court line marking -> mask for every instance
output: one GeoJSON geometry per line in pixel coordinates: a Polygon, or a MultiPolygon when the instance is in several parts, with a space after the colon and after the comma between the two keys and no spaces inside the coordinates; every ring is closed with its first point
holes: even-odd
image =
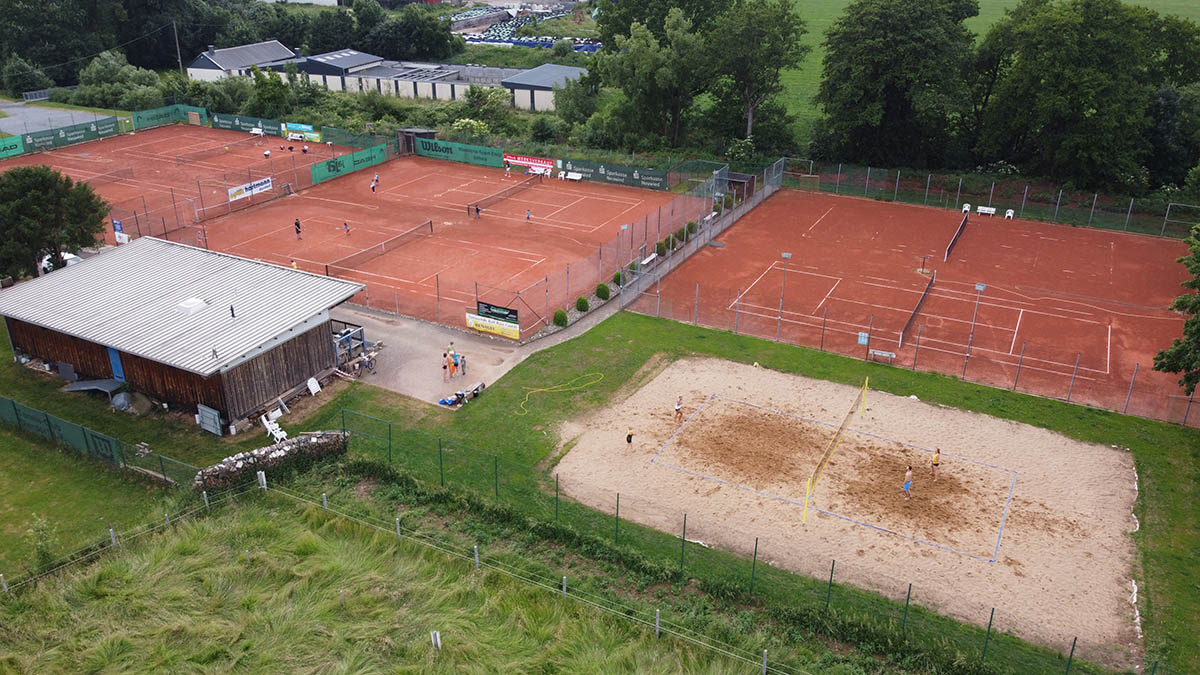
{"type": "Polygon", "coordinates": [[[836,204],[835,206],[831,206],[829,210],[828,210],[811,225],[802,236],[807,236],[830,212],[836,208],[836,204]]]}
{"type": "MultiPolygon", "coordinates": [[[[825,295],[821,301],[814,310],[812,314],[815,315],[817,311],[821,308],[830,297],[841,281],[841,279],[838,279],[825,295]]],[[[782,297],[781,299],[781,305],[782,303],[782,297]]]]}
{"type": "MultiPolygon", "coordinates": [[[[1016,326],[1013,331],[1013,338],[1012,343],[1010,346],[1009,354],[1012,355],[1014,351],[1015,347],[1015,342],[1017,338],[1019,331],[1020,325],[1023,318],[1024,309],[1021,309],[1018,318],[1016,326]]],[[[1110,336],[1111,334],[1111,326],[1110,328],[1110,336]]]]}

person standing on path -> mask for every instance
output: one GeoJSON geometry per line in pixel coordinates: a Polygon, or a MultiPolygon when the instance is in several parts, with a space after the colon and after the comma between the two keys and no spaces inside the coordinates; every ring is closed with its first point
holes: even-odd
{"type": "Polygon", "coordinates": [[[903,490],[906,500],[911,499],[911,490],[913,479],[912,467],[909,465],[906,470],[905,479],[903,490]]]}
{"type": "Polygon", "coordinates": [[[459,362],[459,366],[461,370],[461,374],[465,377],[467,374],[466,359],[465,354],[458,354],[459,362]]]}
{"type": "Polygon", "coordinates": [[[294,222],[294,228],[297,240],[302,240],[302,227],[300,219],[296,218],[294,222]]]}
{"type": "Polygon", "coordinates": [[[679,396],[675,405],[674,412],[674,418],[676,423],[680,423],[683,421],[682,402],[682,396],[679,396]]]}
{"type": "Polygon", "coordinates": [[[448,357],[449,376],[451,380],[455,376],[456,366],[456,354],[449,354],[448,357]]]}
{"type": "Polygon", "coordinates": [[[448,357],[446,353],[444,353],[442,366],[443,370],[443,381],[448,383],[449,379],[449,374],[448,365],[449,361],[448,357]]]}
{"type": "Polygon", "coordinates": [[[940,448],[936,448],[932,456],[931,465],[931,472],[935,483],[938,479],[938,474],[940,463],[940,448]]]}

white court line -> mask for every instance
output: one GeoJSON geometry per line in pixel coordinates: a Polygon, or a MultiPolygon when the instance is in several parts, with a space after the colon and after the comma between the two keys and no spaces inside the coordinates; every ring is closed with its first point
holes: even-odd
{"type": "Polygon", "coordinates": [[[732,309],[734,304],[737,303],[741,296],[749,292],[762,278],[768,272],[774,267],[775,263],[774,261],[769,264],[759,276],[745,289],[742,292],[735,301],[728,306],[727,309],[732,309]]]}
{"type": "Polygon", "coordinates": [[[545,218],[552,218],[560,212],[583,201],[585,198],[581,197],[568,204],[562,206],[550,213],[540,217],[545,218]]]}
{"type": "Polygon", "coordinates": [[[812,313],[815,317],[817,311],[823,306],[840,283],[841,279],[838,279],[830,289],[821,301],[817,306],[812,313]]]}
{"type": "Polygon", "coordinates": [[[1021,309],[1016,326],[1014,330],[1013,340],[1010,346],[1009,354],[1012,355],[1015,348],[1015,342],[1017,338],[1019,331],[1020,324],[1023,317],[1024,309],[1021,309]]]}
{"type": "Polygon", "coordinates": [[[827,216],[835,207],[830,207],[830,209],[828,210],[810,226],[802,236],[807,236],[809,232],[819,224],[823,218],[827,216]]]}

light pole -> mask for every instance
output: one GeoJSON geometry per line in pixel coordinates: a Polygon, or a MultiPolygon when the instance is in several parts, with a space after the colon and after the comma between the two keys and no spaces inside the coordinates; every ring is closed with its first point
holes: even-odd
{"type": "Polygon", "coordinates": [[[786,283],[787,261],[792,258],[792,254],[788,252],[781,253],[781,258],[785,261],[783,265],[783,272],[784,272],[781,290],[781,302],[786,289],[786,283]]]}
{"type": "Polygon", "coordinates": [[[977,298],[973,315],[970,335],[973,342],[973,334],[976,323],[977,316],[981,293],[986,289],[986,285],[982,283],[976,283],[975,288],[977,292],[977,298]]]}
{"type": "MultiPolygon", "coordinates": [[[[629,230],[630,226],[629,224],[623,224],[620,228],[621,232],[629,230]]],[[[632,234],[631,232],[630,241],[630,258],[632,258],[632,234]]],[[[623,266],[620,271],[621,273],[621,281],[625,282],[623,266]]],[[[618,243],[618,256],[619,254],[619,241],[618,243]]],[[[623,282],[621,285],[624,286],[623,282]]]]}

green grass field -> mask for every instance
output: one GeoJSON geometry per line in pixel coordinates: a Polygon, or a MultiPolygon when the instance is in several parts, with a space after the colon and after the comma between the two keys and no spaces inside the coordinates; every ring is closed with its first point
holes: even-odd
{"type": "Polygon", "coordinates": [[[370,529],[278,496],[267,496],[218,508],[214,514],[130,544],[92,564],[71,569],[0,605],[0,672],[293,672],[330,673],[417,672],[428,673],[745,672],[748,665],[673,638],[656,639],[653,630],[492,570],[476,571],[468,561],[370,529]],[[430,631],[440,630],[443,649],[431,648],[430,631]]]}
{"type": "Polygon", "coordinates": [[[126,478],[103,466],[77,458],[37,440],[31,439],[0,426],[0,524],[0,571],[10,580],[26,574],[26,566],[33,567],[33,548],[25,536],[37,516],[44,517],[56,531],[58,545],[52,548],[53,552],[64,555],[106,537],[108,528],[124,529],[161,517],[167,496],[164,492],[126,478]]]}
{"type": "MultiPolygon", "coordinates": [[[[782,96],[787,107],[797,118],[797,133],[803,145],[809,139],[812,125],[819,115],[819,110],[811,103],[821,79],[823,51],[822,46],[826,32],[841,15],[852,0],[819,0],[803,2],[796,0],[796,4],[807,25],[808,33],[802,42],[812,46],[812,50],[799,69],[783,72],[784,92],[782,96]]],[[[980,0],[980,14],[967,22],[968,28],[978,35],[984,34],[991,25],[1003,17],[1005,11],[1017,5],[1020,0],[980,0]]],[[[1200,4],[1191,0],[1142,0],[1136,3],[1163,14],[1172,14],[1200,21],[1200,4]]]]}

